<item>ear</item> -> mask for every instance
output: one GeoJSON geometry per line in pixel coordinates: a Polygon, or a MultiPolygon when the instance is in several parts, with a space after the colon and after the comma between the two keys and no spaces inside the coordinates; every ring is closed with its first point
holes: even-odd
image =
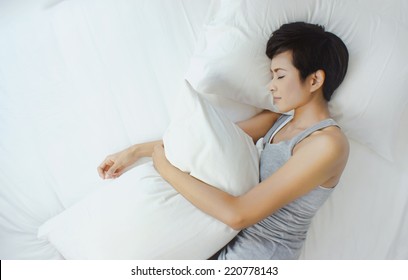
{"type": "Polygon", "coordinates": [[[317,91],[318,89],[322,87],[325,80],[325,72],[322,70],[318,70],[310,75],[310,91],[313,92],[317,91]]]}

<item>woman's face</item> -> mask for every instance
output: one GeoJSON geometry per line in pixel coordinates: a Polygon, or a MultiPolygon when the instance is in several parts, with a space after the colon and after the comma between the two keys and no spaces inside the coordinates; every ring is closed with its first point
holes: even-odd
{"type": "Polygon", "coordinates": [[[269,85],[269,89],[273,96],[274,104],[280,112],[287,112],[301,106],[307,102],[310,95],[310,92],[306,81],[301,81],[299,72],[292,63],[292,51],[286,51],[273,57],[271,63],[271,67],[272,79],[269,85]]]}

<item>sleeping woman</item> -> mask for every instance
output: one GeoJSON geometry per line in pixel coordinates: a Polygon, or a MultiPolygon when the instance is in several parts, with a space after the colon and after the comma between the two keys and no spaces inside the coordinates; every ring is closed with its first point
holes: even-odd
{"type": "Polygon", "coordinates": [[[348,63],[348,51],[341,39],[317,25],[299,22],[282,25],[278,30],[274,31],[267,44],[266,53],[271,60],[270,68],[272,79],[269,86],[276,108],[281,112],[293,111],[292,115],[264,111],[248,120],[237,124],[256,142],[263,137],[263,149],[260,159],[260,182],[249,191],[241,196],[233,196],[195,178],[173,166],[166,158],[162,141],[158,141],[134,145],[125,150],[107,157],[98,168],[99,175],[105,179],[118,177],[141,157],[152,156],[155,167],[165,180],[196,207],[231,227],[240,231],[238,235],[215,255],[212,259],[297,259],[305,239],[312,218],[331,193],[339,181],[348,159],[349,145],[345,136],[330,115],[328,104],[333,93],[341,83],[346,75],[348,63]]]}

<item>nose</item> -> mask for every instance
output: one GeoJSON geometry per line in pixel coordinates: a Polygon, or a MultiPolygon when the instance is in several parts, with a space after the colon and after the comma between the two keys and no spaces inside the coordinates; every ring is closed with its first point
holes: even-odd
{"type": "Polygon", "coordinates": [[[274,80],[271,80],[268,85],[269,92],[270,90],[272,94],[274,92],[276,91],[276,87],[273,81],[274,80]]]}

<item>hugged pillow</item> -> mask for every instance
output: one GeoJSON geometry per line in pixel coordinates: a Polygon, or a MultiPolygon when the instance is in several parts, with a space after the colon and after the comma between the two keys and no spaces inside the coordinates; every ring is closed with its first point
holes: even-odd
{"type": "Polygon", "coordinates": [[[235,100],[261,108],[272,109],[270,97],[266,87],[270,79],[270,62],[265,54],[266,43],[271,33],[285,23],[296,21],[303,21],[320,24],[343,39],[350,53],[349,70],[343,83],[338,89],[329,105],[334,117],[348,136],[370,148],[388,160],[393,160],[393,143],[402,113],[408,102],[406,90],[408,86],[408,67],[404,64],[408,59],[408,29],[398,21],[369,12],[362,4],[354,1],[326,1],[304,0],[285,1],[271,0],[221,0],[218,7],[206,23],[203,37],[199,41],[186,77],[193,87],[201,92],[235,100]]]}
{"type": "Polygon", "coordinates": [[[205,100],[193,89],[189,83],[185,82],[184,90],[180,93],[179,107],[172,116],[172,120],[163,138],[167,158],[178,168],[203,181],[220,188],[233,195],[239,195],[245,192],[258,181],[258,156],[252,139],[237,126],[224,116],[215,110],[211,104],[205,100]]]}
{"type": "MultiPolygon", "coordinates": [[[[162,178],[158,175],[151,161],[131,170],[115,180],[102,182],[103,186],[89,196],[48,221],[39,228],[38,237],[49,240],[66,259],[206,259],[212,255],[236,235],[237,231],[200,211],[179,194],[162,178]]],[[[238,127],[204,101],[186,84],[183,93],[184,103],[176,110],[176,114],[164,136],[164,142],[166,154],[171,162],[183,170],[198,178],[234,195],[243,194],[258,182],[258,154],[251,138],[238,127]]]]}

